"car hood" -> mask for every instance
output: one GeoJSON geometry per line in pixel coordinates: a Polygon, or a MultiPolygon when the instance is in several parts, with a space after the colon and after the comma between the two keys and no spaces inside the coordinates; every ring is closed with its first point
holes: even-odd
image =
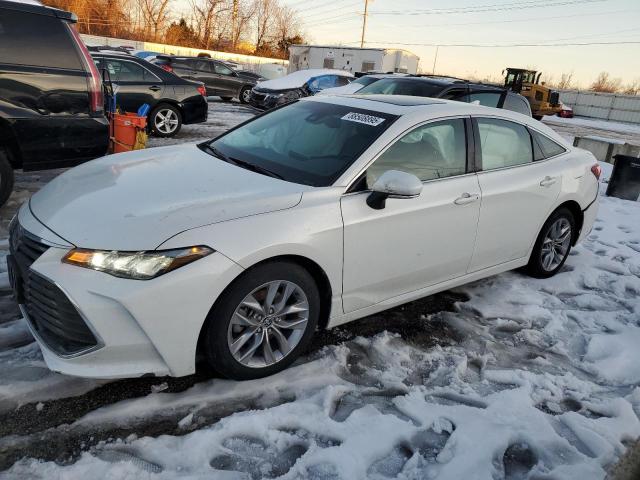
{"type": "Polygon", "coordinates": [[[167,239],[182,231],[209,224],[291,208],[298,204],[304,191],[314,188],[276,179],[229,164],[200,150],[195,144],[157,148],[108,156],[83,164],[64,173],[53,180],[31,198],[29,207],[37,219],[55,233],[75,246],[86,248],[114,250],[148,250],[156,248],[167,239]]]}

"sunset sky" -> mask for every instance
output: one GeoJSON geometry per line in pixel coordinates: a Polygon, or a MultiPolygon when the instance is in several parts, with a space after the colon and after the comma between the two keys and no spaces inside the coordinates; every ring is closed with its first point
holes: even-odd
{"type": "MultiPolygon", "coordinates": [[[[435,44],[440,44],[435,73],[498,79],[504,67],[532,67],[557,80],[562,73],[571,73],[579,85],[588,86],[600,71],[606,71],[627,83],[640,78],[640,0],[374,0],[370,0],[366,40],[368,47],[396,47],[410,50],[421,57],[420,68],[431,73],[436,49],[435,44]],[[496,45],[535,44],[527,47],[455,47],[450,44],[496,45]],[[539,46],[545,44],[631,42],[636,44],[539,46]]],[[[359,46],[365,0],[281,0],[297,10],[304,22],[307,36],[315,44],[344,44],[359,46]]]]}

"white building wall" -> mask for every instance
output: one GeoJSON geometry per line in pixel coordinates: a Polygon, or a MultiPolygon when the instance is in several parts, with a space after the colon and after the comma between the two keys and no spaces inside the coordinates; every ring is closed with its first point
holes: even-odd
{"type": "Polygon", "coordinates": [[[571,91],[560,91],[560,100],[573,109],[575,115],[581,116],[623,122],[640,124],[640,96],[591,92],[571,91]]]}
{"type": "Polygon", "coordinates": [[[346,48],[326,46],[290,46],[289,72],[306,69],[331,68],[348,71],[352,73],[371,71],[371,70],[388,72],[399,71],[404,71],[408,73],[417,73],[419,58],[413,54],[402,50],[346,48]]]}

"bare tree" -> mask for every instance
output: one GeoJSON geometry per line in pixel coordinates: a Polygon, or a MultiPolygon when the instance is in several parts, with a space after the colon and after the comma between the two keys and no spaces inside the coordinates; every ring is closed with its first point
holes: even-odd
{"type": "Polygon", "coordinates": [[[160,35],[166,27],[169,19],[169,0],[137,0],[141,13],[146,34],[154,41],[158,41],[160,35]]]}
{"type": "Polygon", "coordinates": [[[271,32],[278,5],[276,0],[255,0],[256,30],[255,34],[256,34],[255,52],[257,53],[265,49],[266,44],[271,32]]]}
{"type": "Polygon", "coordinates": [[[630,95],[636,95],[640,94],[640,78],[636,78],[635,80],[625,86],[623,90],[623,93],[630,95]]]}
{"type": "Polygon", "coordinates": [[[601,72],[589,89],[596,92],[613,93],[620,91],[622,80],[619,78],[611,78],[608,72],[601,72]]]}
{"type": "Polygon", "coordinates": [[[226,0],[191,0],[191,4],[195,21],[195,28],[197,35],[201,42],[201,46],[206,49],[209,49],[217,27],[221,13],[228,9],[226,0]]]}
{"type": "Polygon", "coordinates": [[[295,10],[287,6],[278,6],[275,17],[274,26],[274,33],[275,45],[278,55],[284,58],[288,58],[288,49],[290,45],[297,43],[302,43],[302,38],[300,21],[296,14],[295,10]]]}
{"type": "Polygon", "coordinates": [[[568,90],[574,87],[573,80],[573,72],[569,73],[562,73],[560,79],[560,80],[557,85],[557,88],[563,90],[568,90]]]}

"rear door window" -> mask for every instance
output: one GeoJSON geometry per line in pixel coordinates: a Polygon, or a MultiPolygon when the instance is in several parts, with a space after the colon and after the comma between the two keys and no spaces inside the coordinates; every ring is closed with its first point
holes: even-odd
{"type": "Polygon", "coordinates": [[[112,81],[119,82],[129,82],[136,83],[155,82],[159,80],[155,75],[136,63],[124,60],[120,60],[104,58],[101,63],[102,63],[101,67],[106,69],[110,76],[112,81]]]}
{"type": "Polygon", "coordinates": [[[533,149],[531,137],[527,128],[520,124],[504,120],[488,118],[478,118],[477,122],[479,133],[482,158],[482,170],[491,170],[515,166],[533,162],[533,149]]]}
{"type": "Polygon", "coordinates": [[[68,28],[66,24],[56,17],[10,10],[0,9],[0,63],[22,65],[80,70],[84,69],[68,28]]]}
{"type": "Polygon", "coordinates": [[[213,71],[212,65],[211,62],[204,60],[200,60],[195,62],[195,70],[206,73],[212,73],[213,71]]]}

